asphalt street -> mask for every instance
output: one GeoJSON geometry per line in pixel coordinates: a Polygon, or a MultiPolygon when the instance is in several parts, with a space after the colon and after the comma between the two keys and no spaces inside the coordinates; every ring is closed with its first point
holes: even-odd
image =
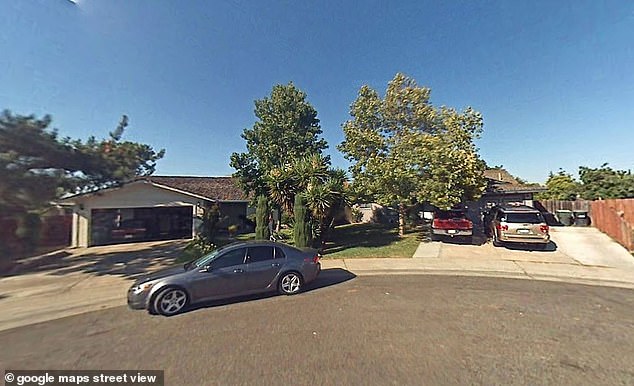
{"type": "Polygon", "coordinates": [[[443,276],[381,276],[355,277],[343,270],[330,270],[307,292],[294,296],[266,296],[209,304],[171,318],[155,316],[121,307],[98,311],[0,332],[0,366],[4,369],[164,369],[166,385],[303,384],[320,385],[349,384],[425,384],[620,385],[634,384],[634,290],[514,279],[443,276]]]}

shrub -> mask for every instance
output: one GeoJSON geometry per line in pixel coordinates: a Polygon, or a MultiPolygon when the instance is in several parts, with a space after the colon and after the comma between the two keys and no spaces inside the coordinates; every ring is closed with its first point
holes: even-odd
{"type": "Polygon", "coordinates": [[[207,242],[205,238],[199,235],[198,235],[188,243],[184,250],[190,260],[196,259],[202,256],[211,252],[216,249],[216,245],[212,243],[207,242]]]}
{"type": "Polygon", "coordinates": [[[235,236],[238,232],[239,230],[239,226],[235,224],[229,225],[227,229],[231,237],[235,236]]]}
{"type": "Polygon", "coordinates": [[[256,215],[256,219],[255,240],[267,240],[270,238],[270,234],[268,226],[269,216],[269,210],[268,201],[265,196],[260,196],[257,202],[256,215]]]}
{"type": "Polygon", "coordinates": [[[312,232],[310,223],[308,220],[308,214],[306,208],[306,199],[299,194],[295,196],[294,214],[295,218],[294,225],[294,244],[298,247],[310,247],[312,240],[312,232]]]}

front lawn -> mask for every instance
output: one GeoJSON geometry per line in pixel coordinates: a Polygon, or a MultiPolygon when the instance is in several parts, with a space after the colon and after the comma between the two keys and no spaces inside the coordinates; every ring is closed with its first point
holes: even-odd
{"type": "Polygon", "coordinates": [[[396,227],[379,224],[346,224],[334,228],[330,233],[323,253],[326,258],[378,258],[382,257],[399,258],[411,258],[416,250],[421,240],[421,232],[413,230],[407,231],[403,238],[399,238],[398,231],[396,227]]]}
{"type": "MultiPolygon", "coordinates": [[[[397,227],[380,224],[347,224],[336,227],[329,232],[323,253],[324,258],[411,258],[419,244],[421,240],[421,231],[408,230],[403,238],[399,238],[397,227]]],[[[225,237],[220,237],[215,241],[218,247],[237,241],[254,240],[255,233],[239,234],[233,238],[225,237]]],[[[284,229],[277,235],[282,237],[278,241],[293,245],[293,236],[292,229],[284,229]]],[[[186,250],[177,262],[184,262],[199,257],[195,252],[186,250]]]]}

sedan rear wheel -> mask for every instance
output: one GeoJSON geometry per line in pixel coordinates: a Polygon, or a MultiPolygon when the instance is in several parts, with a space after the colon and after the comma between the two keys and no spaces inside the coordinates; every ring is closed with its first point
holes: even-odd
{"type": "Polygon", "coordinates": [[[287,272],[281,277],[279,282],[278,289],[281,294],[289,295],[293,295],[299,293],[302,288],[303,282],[301,275],[295,272],[287,272]]]}
{"type": "Polygon", "coordinates": [[[156,298],[154,304],[154,310],[159,313],[166,316],[170,316],[178,313],[183,310],[187,303],[188,299],[187,293],[183,290],[178,288],[168,288],[159,294],[156,298]]]}

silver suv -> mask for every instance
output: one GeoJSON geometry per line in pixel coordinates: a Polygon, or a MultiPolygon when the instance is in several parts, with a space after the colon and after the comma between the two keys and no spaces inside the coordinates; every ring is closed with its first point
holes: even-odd
{"type": "Polygon", "coordinates": [[[492,237],[494,247],[501,246],[506,243],[533,244],[544,247],[550,242],[549,228],[540,212],[534,208],[527,206],[499,206],[491,209],[490,216],[489,231],[492,237]]]}

